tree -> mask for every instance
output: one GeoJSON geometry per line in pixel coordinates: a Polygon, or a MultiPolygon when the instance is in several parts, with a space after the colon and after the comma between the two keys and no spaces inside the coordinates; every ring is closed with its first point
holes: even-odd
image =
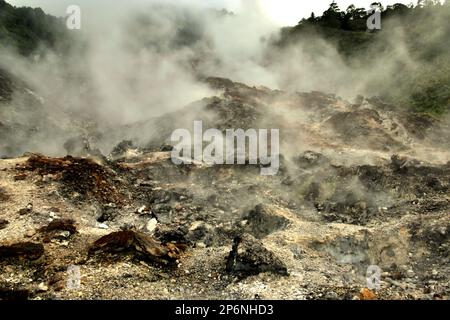
{"type": "Polygon", "coordinates": [[[322,21],[324,26],[334,28],[340,28],[343,21],[343,17],[344,15],[340,10],[336,2],[334,0],[329,6],[328,10],[324,12],[321,21],[322,21]]]}
{"type": "Polygon", "coordinates": [[[356,9],[355,4],[354,6],[353,4],[349,6],[346,11],[346,14],[350,15],[354,15],[352,14],[354,13],[356,9]]]}
{"type": "Polygon", "coordinates": [[[311,14],[311,16],[305,21],[312,23],[316,22],[317,20],[315,15],[313,11],[311,14]]]}
{"type": "Polygon", "coordinates": [[[332,12],[336,12],[336,13],[340,12],[340,9],[336,2],[333,0],[333,1],[330,5],[328,10],[330,10],[332,12]]]}
{"type": "Polygon", "coordinates": [[[356,8],[354,5],[350,5],[346,10],[345,14],[344,14],[342,26],[344,30],[352,30],[352,21],[354,20],[354,16],[356,8]]]}

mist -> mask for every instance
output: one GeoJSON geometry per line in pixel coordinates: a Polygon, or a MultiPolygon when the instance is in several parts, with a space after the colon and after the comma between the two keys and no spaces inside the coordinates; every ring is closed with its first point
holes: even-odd
{"type": "MultiPolygon", "coordinates": [[[[399,72],[399,65],[414,69],[419,65],[402,39],[406,31],[402,26],[396,26],[395,31],[377,41],[393,49],[387,50],[375,45],[371,56],[344,60],[334,44],[314,34],[285,47],[273,46],[280,36],[279,27],[268,17],[258,1],[246,1],[240,8],[238,13],[223,11],[185,1],[154,1],[147,5],[139,1],[110,5],[102,1],[97,1],[82,9],[82,29],[70,31],[71,51],[64,55],[45,49],[31,59],[23,57],[9,49],[3,49],[1,67],[22,80],[45,108],[45,114],[66,131],[58,140],[64,140],[89,130],[101,132],[175,112],[195,101],[219,94],[206,85],[202,79],[210,76],[227,78],[253,86],[261,85],[290,92],[300,92],[317,90],[338,95],[350,100],[359,95],[370,96],[402,86],[394,84],[395,74],[399,72]]],[[[35,143],[26,143],[36,151],[50,151],[40,137],[35,143]]],[[[116,141],[108,141],[107,133],[102,138],[105,149],[111,148],[116,141]]],[[[155,131],[137,133],[150,141],[155,131]]],[[[52,153],[63,153],[62,148],[51,147],[52,153]]],[[[49,137],[54,131],[43,128],[49,137]]],[[[16,95],[14,99],[24,99],[16,95]]],[[[33,113],[33,118],[40,115],[33,113]]]]}

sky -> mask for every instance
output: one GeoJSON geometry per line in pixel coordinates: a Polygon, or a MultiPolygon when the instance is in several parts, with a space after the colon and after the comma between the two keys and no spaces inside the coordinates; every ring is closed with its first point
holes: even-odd
{"type": "MultiPolygon", "coordinates": [[[[281,26],[296,25],[302,18],[307,17],[313,12],[317,15],[321,15],[328,7],[332,0],[177,0],[176,3],[183,3],[197,6],[210,7],[220,9],[224,8],[231,11],[238,13],[244,3],[255,2],[270,19],[277,24],[281,26]]],[[[64,16],[66,9],[69,5],[79,5],[83,11],[83,7],[92,9],[95,6],[96,11],[100,9],[103,2],[106,10],[117,8],[117,2],[101,0],[5,0],[14,6],[23,6],[40,7],[48,13],[59,16],[64,16]]],[[[346,9],[349,5],[354,4],[358,7],[368,8],[374,0],[338,0],[337,2],[341,9],[346,9]]],[[[385,0],[380,2],[385,6],[397,3],[402,3],[407,4],[412,2],[415,3],[418,1],[406,0],[385,0]]],[[[154,0],[127,0],[125,5],[149,3],[154,0]]]]}

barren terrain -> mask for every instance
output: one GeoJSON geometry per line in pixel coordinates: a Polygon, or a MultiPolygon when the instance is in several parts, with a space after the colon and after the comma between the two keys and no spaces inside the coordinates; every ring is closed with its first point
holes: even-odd
{"type": "MultiPolygon", "coordinates": [[[[449,128],[446,123],[426,116],[412,116],[374,98],[361,98],[352,103],[335,96],[319,92],[291,93],[253,87],[218,78],[205,80],[218,95],[195,103],[178,112],[110,131],[103,135],[87,134],[84,141],[73,142],[66,146],[71,156],[48,157],[44,155],[28,153],[18,158],[8,157],[0,161],[0,298],[61,299],[423,299],[449,299],[450,171],[449,128]],[[260,176],[258,165],[210,166],[203,164],[176,166],[171,161],[169,134],[176,128],[191,128],[194,120],[202,120],[211,128],[280,128],[282,166],[277,176],[260,176]],[[378,265],[382,270],[380,290],[367,290],[366,270],[371,265],[378,265]],[[68,271],[69,266],[80,266],[81,286],[68,287],[68,271]],[[126,139],[108,155],[96,147],[126,139]]],[[[28,134],[12,124],[0,126],[8,134],[28,134]]]]}

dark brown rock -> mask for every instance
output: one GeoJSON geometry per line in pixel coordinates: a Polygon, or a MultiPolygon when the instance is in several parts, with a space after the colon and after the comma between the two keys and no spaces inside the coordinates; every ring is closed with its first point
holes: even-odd
{"type": "Polygon", "coordinates": [[[180,244],[170,243],[162,244],[153,237],[143,233],[130,230],[122,230],[124,231],[115,232],[105,236],[95,241],[88,251],[90,255],[101,252],[115,253],[127,251],[141,256],[144,258],[164,264],[170,264],[176,262],[180,257],[182,252],[185,248],[185,246],[180,244]]]}
{"type": "Polygon", "coordinates": [[[0,246],[0,257],[3,258],[17,258],[17,257],[35,260],[41,257],[44,253],[44,247],[42,244],[38,244],[29,242],[24,242],[22,243],[18,243],[10,245],[0,246]]]}
{"type": "Polygon", "coordinates": [[[7,220],[1,219],[0,220],[0,230],[6,228],[6,227],[9,223],[7,220]]]}

